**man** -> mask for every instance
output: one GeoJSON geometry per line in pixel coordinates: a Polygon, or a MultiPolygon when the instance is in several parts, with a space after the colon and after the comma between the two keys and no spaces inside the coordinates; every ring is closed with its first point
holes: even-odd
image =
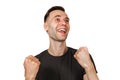
{"type": "Polygon", "coordinates": [[[31,55],[27,57],[26,58],[24,62],[25,74],[25,80],[98,80],[98,77],[96,73],[97,72],[93,61],[91,56],[88,51],[87,47],[82,47],[77,50],[66,46],[66,39],[69,32],[70,27],[69,22],[69,18],[67,14],[65,12],[64,8],[60,6],[53,6],[53,7],[49,9],[45,15],[44,20],[44,28],[49,36],[50,44],[48,49],[35,56],[35,57],[31,55]]]}

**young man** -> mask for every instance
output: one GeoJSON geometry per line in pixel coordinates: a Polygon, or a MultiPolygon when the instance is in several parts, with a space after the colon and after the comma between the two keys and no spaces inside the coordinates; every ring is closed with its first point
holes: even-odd
{"type": "Polygon", "coordinates": [[[64,8],[60,6],[53,6],[53,7],[49,9],[45,15],[44,20],[44,28],[49,36],[50,44],[48,49],[35,56],[35,57],[31,55],[27,57],[26,58],[24,62],[25,76],[25,80],[98,80],[98,77],[96,73],[97,72],[93,61],[92,58],[89,53],[87,47],[82,47],[77,50],[66,46],[66,39],[69,32],[70,27],[69,23],[69,19],[68,15],[65,12],[64,8]]]}

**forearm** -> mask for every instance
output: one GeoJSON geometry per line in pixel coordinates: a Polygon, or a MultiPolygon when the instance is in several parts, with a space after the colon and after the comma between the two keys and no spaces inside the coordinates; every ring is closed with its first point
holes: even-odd
{"type": "Polygon", "coordinates": [[[25,73],[25,80],[35,80],[36,76],[37,75],[30,75],[25,73]]]}
{"type": "Polygon", "coordinates": [[[95,80],[99,80],[97,74],[93,65],[93,64],[90,66],[85,68],[86,75],[85,73],[86,76],[85,75],[84,80],[95,80]],[[85,77],[86,77],[88,78],[86,79],[85,77]]]}
{"type": "Polygon", "coordinates": [[[35,80],[36,76],[36,74],[30,74],[30,71],[29,74],[25,72],[25,76],[24,74],[25,78],[25,80],[35,80]]]}
{"type": "Polygon", "coordinates": [[[25,77],[25,80],[35,80],[35,78],[27,77],[25,77]]]}

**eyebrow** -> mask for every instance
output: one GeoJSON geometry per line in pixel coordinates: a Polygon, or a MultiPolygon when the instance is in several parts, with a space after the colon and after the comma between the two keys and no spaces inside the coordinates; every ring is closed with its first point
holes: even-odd
{"type": "MultiPolygon", "coordinates": [[[[54,17],[61,17],[61,15],[57,15],[54,17]]],[[[69,17],[64,18],[70,20],[69,17]]]]}
{"type": "Polygon", "coordinates": [[[61,15],[57,15],[54,17],[61,17],[61,15]]]}

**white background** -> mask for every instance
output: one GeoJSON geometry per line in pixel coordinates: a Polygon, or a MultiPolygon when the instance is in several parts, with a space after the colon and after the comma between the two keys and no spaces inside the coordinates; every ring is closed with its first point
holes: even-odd
{"type": "Polygon", "coordinates": [[[87,46],[95,62],[100,80],[120,80],[120,63],[119,65],[120,58],[119,53],[120,55],[120,28],[119,30],[120,24],[120,1],[118,0],[65,0],[14,0],[1,0],[0,3],[0,80],[24,80],[24,73],[23,62],[26,56],[30,55],[35,55],[48,48],[49,44],[49,41],[48,36],[44,30],[43,25],[43,17],[46,12],[51,6],[58,5],[63,6],[66,10],[67,13],[70,18],[71,29],[67,41],[67,45],[72,47],[74,48],[78,48],[82,46],[87,46]]]}

